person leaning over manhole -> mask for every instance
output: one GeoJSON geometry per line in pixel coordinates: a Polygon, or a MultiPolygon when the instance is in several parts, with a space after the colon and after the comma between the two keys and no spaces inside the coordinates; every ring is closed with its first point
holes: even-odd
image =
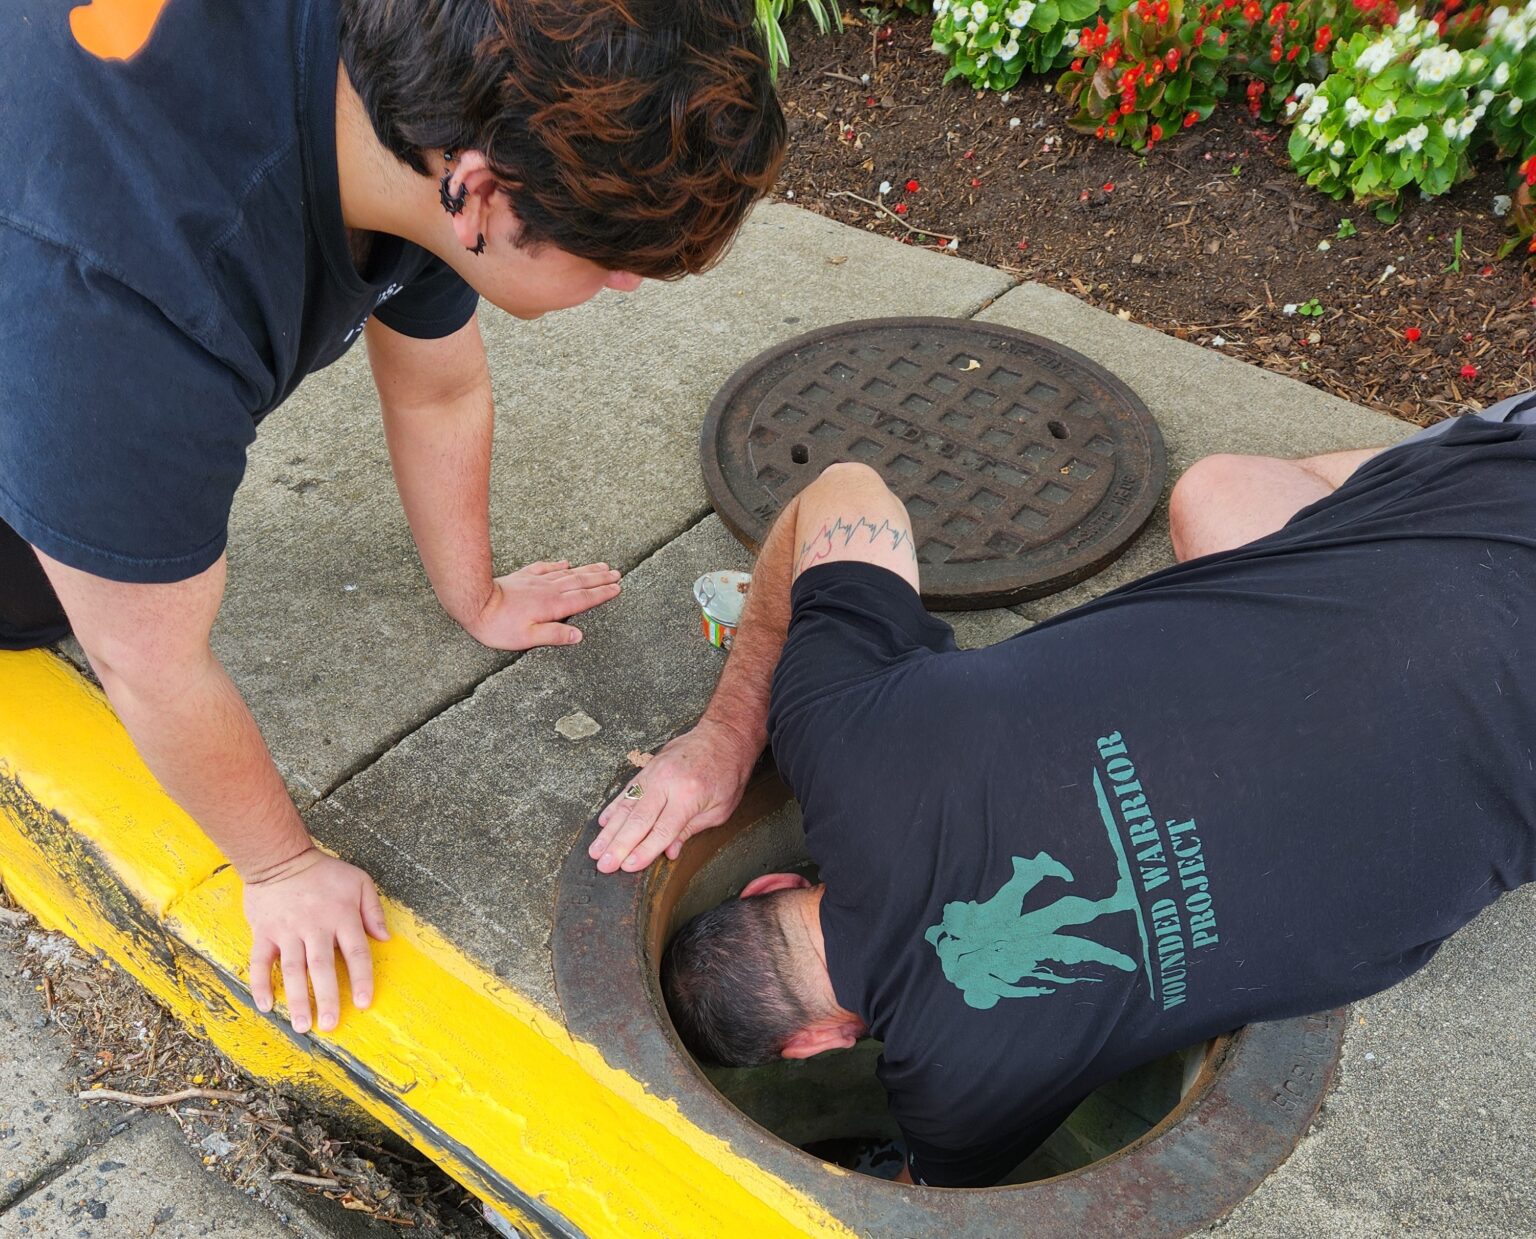
{"type": "Polygon", "coordinates": [[[1502,893],[1536,878],[1536,692],[1528,650],[1536,616],[1536,393],[1432,429],[1396,447],[1292,460],[1218,455],[1196,463],[1174,487],[1169,518],[1179,563],[983,650],[957,652],[950,628],[924,612],[907,512],[869,468],[836,464],[788,505],[764,544],[732,654],[704,719],[658,754],[604,813],[591,853],[602,871],[635,870],[731,815],[765,741],[803,809],[807,846],[823,884],[770,873],[681,929],[664,953],[662,984],[678,1032],[707,1063],[751,1066],[881,1039],[879,1073],[908,1148],[904,1176],[930,1185],[977,1186],[999,1182],[1095,1088],[1135,1067],[1245,1024],[1325,1010],[1387,988],[1425,965],[1443,941],[1502,893]]]}
{"type": "Polygon", "coordinates": [[[343,952],[356,1005],[372,998],[369,938],[385,937],[384,915],[369,877],[314,847],[243,701],[210,652],[209,632],[224,589],[227,516],[257,424],[306,377],[365,337],[400,496],[438,602],[480,643],[505,650],[578,641],[568,619],[616,596],[619,574],[604,564],[539,563],[495,577],[487,514],[493,391],[475,312],[477,296],[522,319],[577,305],[600,292],[704,270],[723,253],[751,204],[771,186],[786,139],[750,6],[742,0],[290,0],[246,5],[197,0],[97,0],[84,6],[26,0],[9,7],[0,71],[12,99],[0,124],[0,152],[11,171],[0,190],[0,569],[0,648],[29,648],[75,633],[151,771],[226,854],[242,878],[253,935],[251,990],[263,1011],[273,1006],[272,965],[280,962],[294,1028],[311,1026],[306,973],[322,1030],[339,1019],[334,950],[343,952]]]}

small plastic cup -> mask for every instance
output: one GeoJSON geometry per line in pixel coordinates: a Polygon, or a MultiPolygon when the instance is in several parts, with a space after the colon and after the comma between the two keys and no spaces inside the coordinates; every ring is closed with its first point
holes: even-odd
{"type": "Polygon", "coordinates": [[[701,628],[706,640],[715,647],[730,650],[735,635],[751,579],[750,573],[728,570],[705,573],[694,583],[694,595],[701,612],[701,628]]]}

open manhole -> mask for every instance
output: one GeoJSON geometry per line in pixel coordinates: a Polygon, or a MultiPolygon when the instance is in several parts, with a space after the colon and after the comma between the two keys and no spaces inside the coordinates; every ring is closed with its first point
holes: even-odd
{"type": "Polygon", "coordinates": [[[798,811],[775,773],[764,769],[754,780],[733,820],[690,841],[678,863],[662,862],[640,875],[599,875],[585,852],[592,834],[582,836],[562,870],[553,946],[557,985],[568,1028],[655,1094],[675,1101],[684,1117],[819,1201],[835,1217],[862,1235],[1047,1236],[1129,1233],[1142,1237],[1185,1235],[1225,1215],[1286,1159],[1309,1126],[1333,1076],[1344,1028],[1343,1012],[1250,1026],[1129,1073],[1095,1093],[1000,1187],[966,1190],[910,1187],[883,1181],[900,1166],[880,1147],[897,1134],[874,1073],[877,1043],[801,1062],[745,1070],[704,1070],[684,1050],[665,1011],[659,984],[659,958],[671,933],[700,911],[736,894],[753,877],[806,864],[798,811]],[[862,1154],[864,1174],[826,1173],[826,1160],[851,1165],[862,1154]]]}
{"type": "Polygon", "coordinates": [[[888,318],[850,323],[804,335],[750,360],[727,381],[710,406],[700,441],[707,492],[725,524],[755,552],[779,510],[829,464],[852,461],[873,466],[906,505],[913,522],[927,605],[932,609],[970,609],[1011,605],[1058,591],[1097,572],[1117,557],[1146,523],[1159,500],[1167,474],[1162,437],[1148,409],[1130,389],[1103,368],[1070,349],[1010,327],[944,318],[888,318]]]}

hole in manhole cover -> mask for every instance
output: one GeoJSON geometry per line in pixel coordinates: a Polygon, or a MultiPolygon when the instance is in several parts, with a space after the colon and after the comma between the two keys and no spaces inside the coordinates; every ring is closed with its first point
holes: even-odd
{"type": "Polygon", "coordinates": [[[1058,591],[1097,572],[1121,553],[1152,515],[1166,479],[1165,451],[1156,423],[1140,399],[1109,372],[1072,350],[1022,331],[968,320],[899,317],[850,323],[808,334],[777,347],[741,367],[715,396],[700,439],[706,487],[723,522],[754,551],[782,507],[829,464],[851,460],[874,467],[909,508],[923,566],[924,599],[931,609],[962,609],[1010,605],[1058,591]]]}
{"type": "Polygon", "coordinates": [[[585,851],[596,824],[578,842],[563,867],[553,946],[557,985],[568,1028],[652,1092],[675,1101],[682,1116],[800,1189],[860,1235],[908,1234],[1074,1236],[1131,1232],[1140,1239],[1187,1234],[1225,1215],[1284,1160],[1308,1127],[1332,1079],[1345,1026],[1341,1012],[1251,1026],[1141,1068],[1099,1090],[1001,1187],[973,1190],[911,1188],[882,1181],[898,1168],[887,1142],[896,1134],[872,1067],[879,1046],[871,1041],[837,1055],[757,1069],[705,1071],[686,1054],[667,1017],[659,986],[659,958],[672,933],[698,913],[737,893],[753,876],[806,865],[798,812],[776,774],[760,772],[731,822],[692,839],[679,862],[654,866],[643,875],[598,875],[585,851]],[[823,1158],[864,1169],[864,1174],[827,1174],[823,1158]]]}

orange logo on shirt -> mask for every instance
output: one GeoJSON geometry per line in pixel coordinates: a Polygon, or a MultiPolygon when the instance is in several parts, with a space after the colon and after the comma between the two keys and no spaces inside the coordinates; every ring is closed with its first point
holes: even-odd
{"type": "Polygon", "coordinates": [[[147,42],[160,15],[169,0],[91,0],[91,2],[72,9],[70,13],[70,28],[76,40],[84,50],[104,60],[127,59],[137,53],[147,42]]]}

